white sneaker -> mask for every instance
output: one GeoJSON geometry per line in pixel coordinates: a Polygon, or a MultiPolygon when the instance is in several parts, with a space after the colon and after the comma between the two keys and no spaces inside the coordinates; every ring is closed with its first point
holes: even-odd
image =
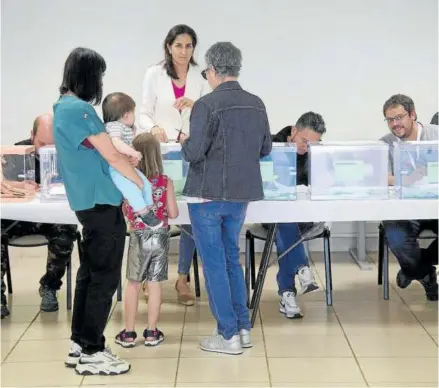
{"type": "Polygon", "coordinates": [[[301,286],[302,294],[306,294],[307,293],[318,289],[319,287],[316,281],[315,280],[314,275],[312,271],[309,266],[303,266],[299,269],[298,274],[298,278],[301,286]]]}
{"type": "Polygon", "coordinates": [[[249,348],[253,347],[253,345],[251,339],[251,334],[250,330],[242,329],[239,332],[240,340],[242,348],[249,348]]]}
{"type": "Polygon", "coordinates": [[[74,368],[77,364],[81,355],[82,350],[81,346],[74,342],[72,342],[72,345],[69,351],[68,357],[65,361],[65,366],[70,368],[74,368]]]}
{"type": "Polygon", "coordinates": [[[302,318],[303,316],[299,307],[296,301],[295,295],[292,291],[287,291],[282,294],[280,302],[280,310],[278,310],[288,318],[293,319],[295,319],[302,318]]]}
{"type": "Polygon", "coordinates": [[[118,375],[126,373],[130,370],[130,364],[124,360],[120,359],[109,350],[111,349],[107,348],[104,350],[90,355],[82,354],[81,355],[75,369],[77,374],[84,375],[118,375]]]}
{"type": "Polygon", "coordinates": [[[213,334],[212,336],[204,338],[200,342],[200,348],[203,350],[213,352],[229,354],[235,355],[242,354],[243,350],[240,337],[238,334],[233,336],[231,339],[227,340],[220,334],[213,334]]]}

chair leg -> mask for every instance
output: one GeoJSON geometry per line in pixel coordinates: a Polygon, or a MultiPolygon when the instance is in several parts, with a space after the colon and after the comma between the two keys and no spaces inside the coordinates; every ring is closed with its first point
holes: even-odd
{"type": "Polygon", "coordinates": [[[383,296],[385,300],[389,300],[389,250],[387,244],[385,244],[383,252],[383,283],[384,281],[383,288],[383,296]]]}
{"type": "Polygon", "coordinates": [[[379,226],[379,235],[378,264],[378,285],[382,285],[383,281],[383,266],[384,246],[384,238],[385,238],[384,234],[384,230],[381,224],[379,226]]]}
{"type": "Polygon", "coordinates": [[[13,292],[12,281],[11,270],[9,254],[9,247],[7,239],[2,242],[5,244],[5,256],[6,272],[7,282],[8,294],[12,294],[13,292]]]}
{"type": "Polygon", "coordinates": [[[67,310],[71,310],[72,308],[72,277],[71,260],[69,260],[68,264],[67,262],[66,275],[66,280],[67,286],[66,284],[67,290],[66,289],[67,294],[67,310]]]}
{"type": "Polygon", "coordinates": [[[251,317],[251,327],[254,327],[255,322],[257,317],[259,306],[264,284],[266,275],[268,269],[272,248],[274,243],[277,224],[272,224],[269,229],[262,256],[261,262],[258,273],[258,277],[255,290],[253,294],[252,299],[250,303],[253,310],[251,317]]]}
{"type": "Polygon", "coordinates": [[[251,276],[251,287],[253,291],[255,288],[256,280],[255,261],[255,241],[254,237],[250,234],[250,239],[249,243],[250,243],[249,247],[250,257],[249,255],[250,260],[251,276]]]}
{"type": "Polygon", "coordinates": [[[200,286],[199,271],[198,262],[197,251],[195,250],[193,258],[193,265],[194,275],[195,291],[195,295],[199,298],[201,294],[200,290],[200,286]]]}
{"type": "Polygon", "coordinates": [[[118,285],[117,290],[117,301],[120,302],[122,301],[122,274],[121,274],[118,285]]]}
{"type": "Polygon", "coordinates": [[[247,230],[246,234],[245,253],[245,278],[247,302],[247,307],[251,306],[250,305],[250,264],[250,235],[250,231],[247,230]]]}
{"type": "Polygon", "coordinates": [[[325,271],[326,293],[326,300],[327,306],[332,306],[332,274],[331,263],[330,248],[330,244],[329,235],[325,235],[324,238],[324,251],[325,271]]]}

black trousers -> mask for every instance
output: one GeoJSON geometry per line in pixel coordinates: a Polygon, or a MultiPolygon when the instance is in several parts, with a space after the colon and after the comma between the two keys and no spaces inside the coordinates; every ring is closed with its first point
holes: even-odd
{"type": "MultiPolygon", "coordinates": [[[[71,259],[75,238],[76,240],[77,225],[72,225],[52,224],[25,222],[19,222],[7,231],[7,235],[9,239],[16,237],[39,234],[44,235],[48,241],[48,254],[46,268],[46,272],[40,280],[40,284],[55,290],[60,289],[67,265],[71,259]]],[[[7,250],[2,238],[1,251],[1,304],[6,306],[6,298],[5,294],[6,286],[4,280],[4,276],[6,272],[6,260],[7,250]]],[[[11,220],[1,220],[1,229],[4,231],[17,221],[11,220]]]]}
{"type": "Polygon", "coordinates": [[[83,228],[82,257],[76,280],[76,286],[72,322],[72,334],[71,339],[82,347],[84,353],[89,354],[101,351],[105,348],[105,338],[103,334],[111,308],[112,298],[116,290],[121,274],[121,269],[125,243],[126,231],[126,224],[120,207],[105,205],[97,205],[93,208],[83,211],[76,212],[77,217],[83,228]]]}
{"type": "Polygon", "coordinates": [[[418,238],[419,234],[424,230],[430,230],[437,234],[438,232],[438,220],[410,220],[406,221],[401,220],[397,221],[383,221],[384,229],[388,245],[400,264],[402,271],[408,276],[414,279],[421,279],[435,270],[434,265],[438,264],[438,241],[437,237],[431,244],[427,249],[421,249],[419,245],[418,238]]]}

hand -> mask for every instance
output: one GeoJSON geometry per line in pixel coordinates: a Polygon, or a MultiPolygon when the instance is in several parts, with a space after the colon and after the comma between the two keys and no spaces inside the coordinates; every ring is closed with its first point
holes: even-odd
{"type": "Polygon", "coordinates": [[[128,160],[131,165],[131,166],[136,167],[138,166],[140,160],[136,157],[130,156],[129,155],[128,160]]]}
{"type": "Polygon", "coordinates": [[[143,156],[141,152],[136,151],[134,157],[138,159],[138,161],[142,160],[143,156]]]}
{"type": "Polygon", "coordinates": [[[164,129],[160,127],[156,126],[151,129],[151,133],[157,138],[159,142],[166,143],[168,142],[168,138],[164,129]]]}
{"type": "Polygon", "coordinates": [[[25,182],[25,187],[28,186],[26,187],[34,188],[36,192],[40,191],[40,185],[34,181],[28,180],[23,181],[25,182]]]}
{"type": "Polygon", "coordinates": [[[422,169],[418,169],[414,171],[409,175],[405,176],[402,177],[402,181],[403,185],[411,185],[417,182],[421,181],[426,174],[425,173],[422,169]]]}
{"type": "Polygon", "coordinates": [[[184,108],[188,108],[190,109],[193,107],[194,103],[194,101],[186,97],[181,97],[177,99],[174,104],[174,107],[180,111],[184,109],[184,108]]]}
{"type": "Polygon", "coordinates": [[[184,141],[187,140],[188,136],[184,133],[182,131],[179,136],[178,141],[181,144],[183,144],[184,141]]]}

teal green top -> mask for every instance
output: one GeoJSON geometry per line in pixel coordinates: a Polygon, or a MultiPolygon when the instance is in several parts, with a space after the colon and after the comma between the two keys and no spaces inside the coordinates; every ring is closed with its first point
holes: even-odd
{"type": "Polygon", "coordinates": [[[54,111],[53,130],[55,144],[58,156],[60,170],[64,183],[69,203],[72,210],[79,211],[94,208],[96,204],[120,206],[123,196],[113,183],[109,174],[109,165],[96,149],[88,142],[87,138],[105,131],[104,125],[91,105],[75,96],[66,95],[61,97],[53,106],[54,111]]]}

